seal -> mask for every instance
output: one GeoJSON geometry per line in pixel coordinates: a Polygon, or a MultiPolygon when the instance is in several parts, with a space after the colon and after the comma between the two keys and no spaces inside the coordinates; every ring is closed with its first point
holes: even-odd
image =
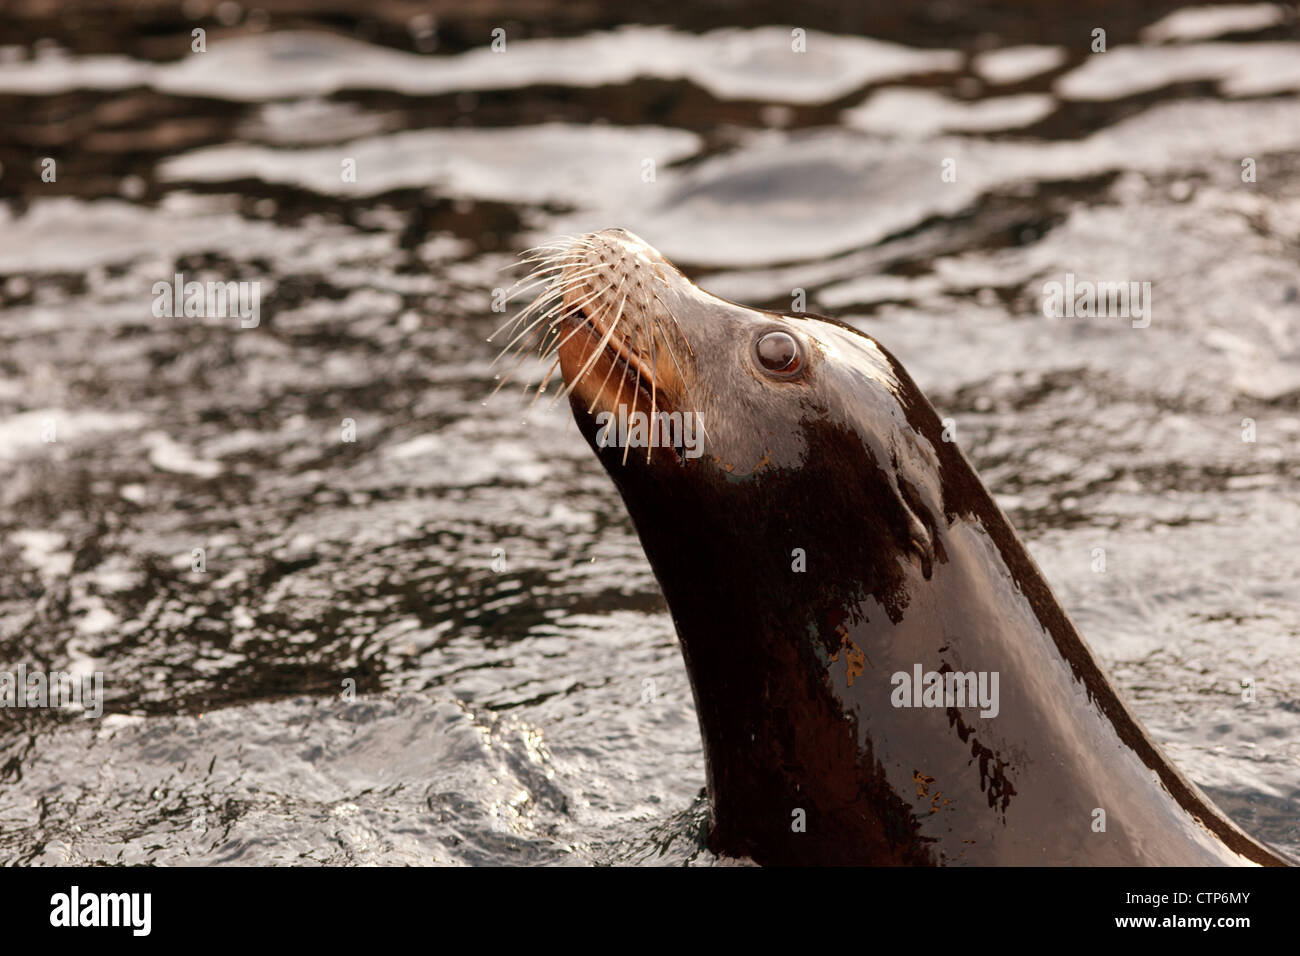
{"type": "Polygon", "coordinates": [[[535,346],[553,361],[539,393],[559,365],[575,421],[619,490],[671,611],[693,690],[706,755],[710,850],[764,864],[1021,865],[1286,865],[1289,861],[1241,831],[1171,764],[1127,709],[1004,516],[903,366],[872,338],[832,318],[749,309],[703,292],[649,245],[627,231],[612,228],[539,250],[532,280],[546,289],[515,321],[513,344],[535,346]],[[687,437],[689,421],[699,441],[693,455],[687,437]]]}

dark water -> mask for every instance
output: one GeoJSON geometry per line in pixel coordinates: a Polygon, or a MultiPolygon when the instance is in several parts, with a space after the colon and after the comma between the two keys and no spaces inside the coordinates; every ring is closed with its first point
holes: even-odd
{"type": "Polygon", "coordinates": [[[0,710],[0,861],[8,863],[715,863],[701,843],[703,763],[689,688],[665,605],[616,494],[561,408],[524,411],[513,392],[493,397],[493,298],[518,250],[555,235],[621,224],[651,241],[715,294],[788,310],[792,293],[871,332],[897,354],[940,410],[1140,718],[1180,767],[1252,834],[1300,852],[1300,615],[1294,579],[1300,511],[1300,29],[1287,9],[1260,5],[1162,18],[1171,8],[926,5],[903,12],[827,6],[804,10],[807,53],[791,53],[789,14],[762,4],[696,13],[651,3],[637,27],[615,5],[505,6],[484,13],[378,2],[364,15],[302,4],[119,3],[65,15],[19,1],[0,17],[0,667],[104,673],[104,718],[39,709],[0,710]],[[1043,284],[1065,276],[1151,283],[1151,321],[1043,317],[1043,284]],[[260,282],[260,325],[241,329],[238,317],[154,317],[154,282],[186,279],[260,282]],[[1107,28],[1107,53],[1089,52],[1093,28],[1107,28]],[[193,27],[206,28],[206,53],[189,52],[193,27]],[[506,51],[487,50],[493,28],[506,28],[506,51]]]}

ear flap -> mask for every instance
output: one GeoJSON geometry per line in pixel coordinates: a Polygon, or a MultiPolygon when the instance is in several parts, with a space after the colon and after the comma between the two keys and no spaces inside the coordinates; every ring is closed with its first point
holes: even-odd
{"type": "Polygon", "coordinates": [[[909,545],[925,579],[929,580],[932,573],[937,548],[942,559],[942,546],[939,542],[931,510],[925,507],[919,492],[912,483],[900,475],[897,480],[900,500],[905,506],[909,531],[909,545]]]}

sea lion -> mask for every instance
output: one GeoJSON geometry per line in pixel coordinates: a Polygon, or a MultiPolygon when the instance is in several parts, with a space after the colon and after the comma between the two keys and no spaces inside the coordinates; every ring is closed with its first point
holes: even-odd
{"type": "Polygon", "coordinates": [[[1174,768],[1126,708],[1006,519],[903,366],[870,336],[828,317],[751,309],[702,292],[652,247],[625,230],[611,228],[542,251],[534,278],[547,289],[520,317],[515,342],[536,344],[560,366],[575,421],[619,490],[670,608],[693,689],[706,755],[710,850],[764,864],[1121,865],[1287,864],[1283,857],[1245,834],[1174,768]],[[703,447],[690,455],[674,415],[693,418],[703,447]],[[649,429],[611,429],[618,414],[648,413],[649,429]]]}

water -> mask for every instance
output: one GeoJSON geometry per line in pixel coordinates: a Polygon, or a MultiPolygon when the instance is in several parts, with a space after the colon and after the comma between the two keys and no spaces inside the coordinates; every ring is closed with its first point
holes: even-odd
{"type": "Polygon", "coordinates": [[[899,18],[810,8],[806,54],[793,54],[781,15],[660,13],[632,28],[603,8],[507,22],[507,52],[485,50],[493,24],[470,11],[435,22],[382,2],[362,19],[197,4],[51,16],[35,3],[11,6],[0,25],[0,616],[0,666],[104,672],[104,716],[7,708],[0,719],[0,861],[7,863],[718,863],[703,847],[703,761],[689,688],[667,611],[616,493],[561,408],[526,410],[512,391],[493,397],[493,299],[519,249],[555,235],[621,224],[648,239],[715,294],[786,310],[793,294],[872,333],[897,354],[942,413],[1134,710],[1178,766],[1252,834],[1300,853],[1300,609],[1294,599],[1295,529],[1300,526],[1300,30],[1282,7],[1054,15],[939,5],[899,18]],[[1043,286],[1065,277],[1151,282],[1151,322],[1042,316],[1043,286]],[[260,319],[153,316],[152,286],[186,279],[260,282],[260,319]],[[1088,52],[1095,26],[1108,26],[1108,53],[1088,52]],[[207,28],[207,53],[189,53],[193,26],[207,28]]]}

